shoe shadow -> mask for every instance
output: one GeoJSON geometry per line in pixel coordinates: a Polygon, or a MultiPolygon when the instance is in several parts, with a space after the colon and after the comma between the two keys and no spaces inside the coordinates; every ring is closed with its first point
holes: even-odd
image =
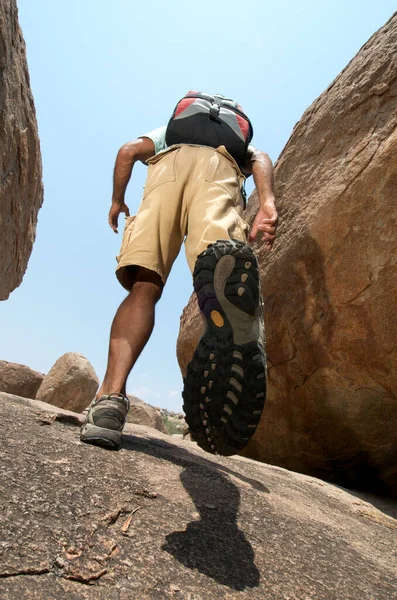
{"type": "Polygon", "coordinates": [[[202,473],[195,472],[192,468],[187,468],[180,475],[182,483],[194,502],[200,516],[200,520],[190,522],[184,531],[177,531],[166,536],[166,541],[161,548],[172,555],[187,568],[195,569],[220,583],[236,590],[241,591],[248,587],[258,587],[260,579],[260,575],[254,561],[254,552],[251,545],[237,525],[237,519],[240,496],[238,489],[232,482],[219,472],[212,476],[210,482],[203,480],[202,473]],[[225,502],[225,506],[220,506],[220,498],[225,502]]]}
{"type": "Polygon", "coordinates": [[[182,483],[197,508],[197,518],[188,524],[185,530],[172,532],[166,536],[162,549],[176,558],[181,564],[190,569],[195,569],[221,584],[238,591],[259,586],[260,574],[254,562],[255,555],[252,546],[238,526],[238,513],[240,502],[240,491],[227,475],[232,475],[264,493],[270,492],[260,481],[252,479],[225,466],[213,462],[179,447],[158,439],[148,440],[129,435],[123,437],[123,448],[140,452],[166,460],[183,467],[180,477],[182,483]]]}

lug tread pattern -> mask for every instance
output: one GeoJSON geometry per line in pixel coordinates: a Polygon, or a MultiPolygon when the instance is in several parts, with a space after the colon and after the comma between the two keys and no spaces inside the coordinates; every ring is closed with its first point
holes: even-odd
{"type": "Polygon", "coordinates": [[[259,279],[259,271],[256,258],[249,246],[237,240],[222,240],[211,245],[198,257],[194,272],[194,287],[198,297],[199,306],[207,321],[207,328],[198,345],[188,368],[184,383],[183,398],[187,424],[193,437],[200,447],[211,453],[227,456],[242,450],[252,436],[259,422],[264,405],[266,394],[265,365],[265,352],[260,340],[241,345],[235,344],[233,340],[233,330],[217,298],[213,284],[215,268],[220,258],[229,253],[235,257],[235,265],[224,286],[224,292],[227,300],[248,314],[254,315],[260,302],[259,279]],[[220,312],[224,320],[224,326],[218,328],[210,317],[212,309],[220,312]],[[245,289],[243,294],[237,292],[239,288],[245,289]]]}

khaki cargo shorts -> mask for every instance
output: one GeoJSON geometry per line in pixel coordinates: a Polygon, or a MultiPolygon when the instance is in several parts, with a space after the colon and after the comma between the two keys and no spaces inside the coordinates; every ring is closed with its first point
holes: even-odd
{"type": "Polygon", "coordinates": [[[210,147],[187,145],[173,145],[165,151],[148,160],[148,173],[141,204],[135,216],[127,217],[116,273],[118,279],[125,289],[130,290],[134,282],[136,269],[128,268],[132,266],[141,266],[158,273],[164,285],[184,240],[187,261],[192,274],[197,257],[209,244],[221,239],[233,238],[246,241],[249,225],[242,219],[243,203],[241,188],[245,178],[235,161],[222,145],[217,150],[210,147]]]}

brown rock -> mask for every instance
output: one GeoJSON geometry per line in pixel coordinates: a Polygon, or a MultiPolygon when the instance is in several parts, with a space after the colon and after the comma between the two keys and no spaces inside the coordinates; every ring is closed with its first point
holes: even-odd
{"type": "Polygon", "coordinates": [[[0,360],[0,391],[28,398],[35,398],[38,390],[44,377],[44,374],[35,371],[26,366],[19,364],[0,360]]]}
{"type": "MultiPolygon", "coordinates": [[[[324,93],[310,106],[296,126],[276,165],[277,196],[280,219],[278,240],[271,255],[257,245],[264,294],[268,361],[268,399],[261,423],[246,452],[251,457],[354,487],[361,487],[397,495],[397,363],[395,303],[397,284],[397,78],[397,17],[396,13],[385,26],[374,35],[324,93]]],[[[183,372],[199,335],[197,308],[192,300],[183,315],[178,350],[179,361],[183,372]]],[[[255,193],[250,200],[246,218],[252,221],[258,206],[255,193]]]]}
{"type": "Polygon", "coordinates": [[[130,401],[130,410],[126,421],[140,425],[145,425],[167,434],[167,430],[164,424],[160,411],[136,397],[131,395],[127,395],[130,401]]]}
{"type": "MultiPolygon", "coordinates": [[[[225,458],[207,455],[196,446],[142,426],[127,424],[121,450],[116,453],[79,443],[79,429],[57,418],[48,426],[40,427],[38,420],[52,411],[58,416],[65,411],[31,400],[0,394],[0,421],[2,425],[0,506],[5,507],[0,536],[0,598],[4,600],[32,598],[66,600],[166,600],[173,597],[188,600],[287,600],[332,600],[395,600],[397,561],[394,553],[397,527],[395,503],[364,494],[354,494],[315,479],[239,457],[225,458]]],[[[74,415],[77,422],[83,417],[74,415]]]]}
{"type": "Polygon", "coordinates": [[[71,352],[65,354],[59,358],[49,372],[44,378],[36,396],[37,399],[59,407],[64,408],[78,412],[82,412],[93,399],[99,385],[99,381],[93,368],[89,361],[80,354],[71,352]]]}
{"type": "Polygon", "coordinates": [[[18,22],[18,12],[15,0],[0,0],[0,167],[1,174],[0,187],[0,300],[5,300],[14,289],[20,285],[31,253],[36,231],[37,215],[43,201],[43,193],[40,150],[34,104],[31,91],[23,37],[18,22]]]}

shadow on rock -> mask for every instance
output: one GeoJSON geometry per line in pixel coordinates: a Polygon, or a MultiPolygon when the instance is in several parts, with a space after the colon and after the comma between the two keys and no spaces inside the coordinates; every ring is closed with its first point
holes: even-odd
{"type": "Polygon", "coordinates": [[[181,481],[196,505],[201,519],[189,523],[185,531],[179,531],[168,535],[162,549],[167,551],[188,568],[195,569],[222,584],[237,590],[243,590],[247,587],[255,587],[259,585],[259,572],[254,562],[254,551],[242,532],[237,525],[237,518],[240,496],[238,489],[232,482],[223,475],[219,473],[212,474],[211,481],[203,481],[202,475],[189,468],[181,473],[181,481]]]}
{"type": "Polygon", "coordinates": [[[162,548],[173,556],[187,568],[195,569],[222,584],[239,591],[259,586],[260,574],[254,562],[254,550],[244,534],[238,527],[237,520],[241,493],[225,473],[233,475],[260,491],[269,493],[268,489],[261,483],[227,467],[216,463],[160,440],[144,440],[130,436],[125,436],[123,444],[124,448],[163,458],[184,467],[180,477],[182,483],[197,508],[197,519],[188,524],[184,531],[177,531],[167,535],[162,548]]]}

